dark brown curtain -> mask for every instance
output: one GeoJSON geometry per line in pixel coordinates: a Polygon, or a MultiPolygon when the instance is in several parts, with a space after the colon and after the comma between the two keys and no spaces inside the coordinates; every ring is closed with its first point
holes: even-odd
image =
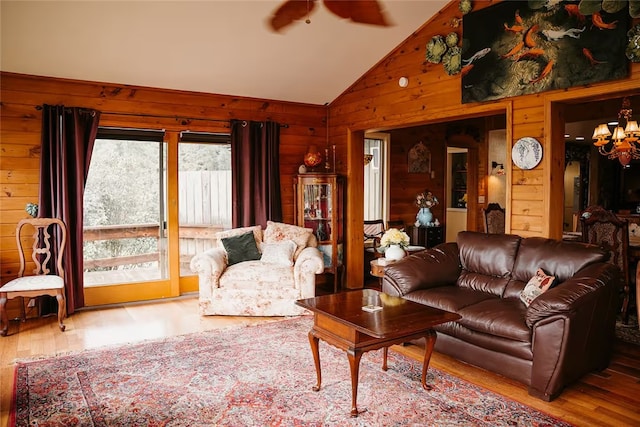
{"type": "Polygon", "coordinates": [[[233,228],[256,225],[266,226],[267,219],[278,222],[282,221],[282,212],[279,163],[279,146],[280,124],[273,122],[262,122],[231,120],[231,137],[232,177],[232,196],[233,200],[232,217],[232,224],[233,228]]]}
{"type": "MultiPolygon", "coordinates": [[[[43,105],[41,158],[40,168],[39,216],[60,218],[68,227],[68,244],[63,262],[68,314],[72,314],[76,309],[84,306],[83,279],[83,202],[84,188],[89,168],[90,159],[97,133],[100,112],[83,108],[43,105]]],[[[48,311],[47,307],[43,307],[44,314],[48,311]]]]}

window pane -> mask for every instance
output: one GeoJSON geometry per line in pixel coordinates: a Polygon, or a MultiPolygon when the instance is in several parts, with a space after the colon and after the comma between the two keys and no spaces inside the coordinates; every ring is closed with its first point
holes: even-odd
{"type": "Polygon", "coordinates": [[[213,235],[218,231],[231,228],[232,201],[231,192],[231,153],[229,144],[220,144],[181,142],[179,146],[179,194],[180,254],[181,276],[194,275],[189,266],[192,257],[216,245],[213,235]]]}
{"type": "Polygon", "coordinates": [[[84,286],[91,286],[165,279],[167,275],[165,225],[165,189],[166,183],[165,146],[163,142],[113,139],[96,139],[84,196],[84,286]]]}
{"type": "Polygon", "coordinates": [[[368,220],[383,219],[383,204],[384,200],[383,191],[383,179],[381,157],[383,140],[379,139],[365,138],[364,143],[364,153],[372,155],[372,159],[368,164],[364,166],[364,220],[368,220]]]}

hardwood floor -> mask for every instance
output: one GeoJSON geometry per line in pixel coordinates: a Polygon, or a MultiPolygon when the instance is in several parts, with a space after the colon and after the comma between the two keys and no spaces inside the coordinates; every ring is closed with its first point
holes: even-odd
{"type": "MultiPolygon", "coordinates": [[[[94,309],[81,310],[65,320],[66,332],[60,332],[54,317],[31,319],[24,323],[12,321],[9,330],[10,335],[0,339],[0,426],[7,426],[14,376],[14,360],[19,359],[53,355],[90,349],[106,345],[122,344],[244,324],[253,324],[278,319],[214,316],[202,317],[198,315],[197,298],[189,296],[165,301],[118,305],[94,309]]],[[[528,396],[526,386],[435,352],[431,360],[431,366],[516,400],[579,426],[640,426],[640,347],[617,342],[613,361],[608,369],[600,373],[589,374],[568,388],[554,402],[545,402],[528,396]]],[[[422,348],[415,346],[397,347],[393,349],[418,359],[422,358],[422,348]]]]}

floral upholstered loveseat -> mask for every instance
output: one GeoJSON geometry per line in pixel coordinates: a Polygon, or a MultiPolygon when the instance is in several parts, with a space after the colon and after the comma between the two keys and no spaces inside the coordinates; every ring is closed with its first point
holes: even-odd
{"type": "Polygon", "coordinates": [[[191,263],[191,269],[199,275],[199,310],[201,315],[289,316],[302,314],[306,311],[294,303],[297,299],[315,297],[315,284],[316,274],[322,273],[324,268],[322,255],[317,248],[317,241],[311,230],[292,225],[268,221],[267,226],[264,230],[259,226],[245,227],[223,231],[216,234],[218,246],[193,257],[191,263]]]}

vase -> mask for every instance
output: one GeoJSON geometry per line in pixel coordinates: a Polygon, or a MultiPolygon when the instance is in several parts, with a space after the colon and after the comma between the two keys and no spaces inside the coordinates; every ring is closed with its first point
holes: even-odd
{"type": "Polygon", "coordinates": [[[416,217],[417,221],[419,222],[420,226],[429,226],[433,219],[433,215],[429,208],[425,207],[426,208],[420,208],[420,209],[416,217]]]}
{"type": "Polygon", "coordinates": [[[406,254],[403,248],[398,245],[390,245],[385,251],[385,258],[388,260],[396,261],[402,259],[406,254]]]}
{"type": "Polygon", "coordinates": [[[321,164],[322,160],[322,155],[315,145],[310,145],[307,152],[304,156],[303,160],[306,167],[312,171],[314,170],[314,168],[321,164]]]}

